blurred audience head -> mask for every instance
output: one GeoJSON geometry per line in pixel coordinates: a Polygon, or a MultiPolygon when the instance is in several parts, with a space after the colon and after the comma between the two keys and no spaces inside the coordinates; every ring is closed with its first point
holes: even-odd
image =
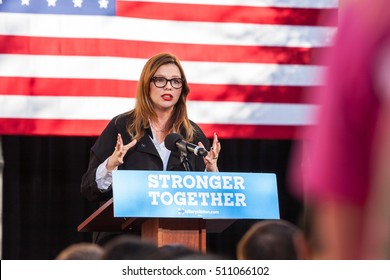
{"type": "Polygon", "coordinates": [[[197,254],[197,252],[181,244],[170,244],[159,247],[159,252],[152,257],[156,259],[158,258],[163,259],[179,259],[184,257],[184,258],[190,255],[197,254]]]}
{"type": "Polygon", "coordinates": [[[284,260],[305,259],[309,258],[308,250],[302,230],[288,221],[280,220],[265,220],[256,223],[246,232],[237,245],[237,259],[242,260],[284,260]]]}
{"type": "Polygon", "coordinates": [[[97,260],[101,259],[104,253],[104,249],[100,246],[96,244],[92,243],[87,243],[81,242],[83,243],[79,243],[73,244],[69,246],[64,249],[57,255],[56,260],[97,260]]]}
{"type": "Polygon", "coordinates": [[[156,244],[148,241],[143,240],[136,236],[128,235],[121,235],[114,238],[109,241],[104,245],[105,253],[103,256],[103,259],[110,260],[144,260],[151,259],[153,255],[158,254],[159,250],[156,244]]]}

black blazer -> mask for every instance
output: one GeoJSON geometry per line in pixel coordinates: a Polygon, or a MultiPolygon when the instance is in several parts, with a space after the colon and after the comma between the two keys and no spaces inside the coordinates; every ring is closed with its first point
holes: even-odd
{"type": "MultiPolygon", "coordinates": [[[[107,192],[103,192],[98,189],[95,179],[97,167],[111,155],[116,145],[117,138],[117,134],[120,133],[125,144],[129,143],[132,140],[126,130],[127,123],[133,121],[129,115],[120,115],[113,118],[96,141],[90,152],[90,159],[88,169],[82,178],[81,187],[81,194],[90,201],[95,202],[102,202],[106,201],[112,197],[112,193],[111,186],[107,192]]],[[[145,129],[146,133],[137,143],[136,145],[129,150],[124,158],[124,163],[118,169],[131,170],[163,170],[163,163],[151,139],[153,136],[150,129],[145,129]]],[[[171,171],[185,171],[184,167],[180,161],[180,151],[171,152],[166,170],[171,171]]],[[[210,151],[210,143],[198,125],[191,121],[191,123],[195,129],[195,135],[193,143],[202,142],[206,149],[210,151]]],[[[192,171],[205,171],[204,159],[189,153],[188,158],[190,165],[192,171]]]]}

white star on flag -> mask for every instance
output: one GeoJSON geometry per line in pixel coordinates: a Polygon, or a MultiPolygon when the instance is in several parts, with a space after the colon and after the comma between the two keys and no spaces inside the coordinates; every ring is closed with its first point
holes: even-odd
{"type": "Polygon", "coordinates": [[[98,1],[99,5],[99,8],[103,8],[107,9],[108,7],[109,1],[105,0],[100,0],[98,1]]]}
{"type": "Polygon", "coordinates": [[[21,0],[21,4],[22,6],[27,5],[28,6],[29,4],[29,0],[21,0]]]}
{"type": "Polygon", "coordinates": [[[74,7],[77,8],[75,7],[81,8],[82,6],[83,0],[73,0],[74,7]]]}
{"type": "Polygon", "coordinates": [[[47,0],[48,6],[48,7],[52,6],[53,7],[57,6],[56,5],[57,0],[47,0]]]}

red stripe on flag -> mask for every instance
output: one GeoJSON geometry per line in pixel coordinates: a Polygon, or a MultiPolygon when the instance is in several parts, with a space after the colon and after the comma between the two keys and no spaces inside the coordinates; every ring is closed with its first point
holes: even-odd
{"type": "Polygon", "coordinates": [[[189,84],[191,90],[189,96],[189,100],[194,100],[221,101],[244,102],[261,102],[284,103],[307,103],[306,90],[313,87],[276,86],[266,86],[222,85],[189,84]]]}
{"type": "Polygon", "coordinates": [[[313,64],[315,58],[326,48],[273,47],[249,46],[208,45],[165,43],[101,39],[54,38],[36,37],[12,36],[0,36],[0,53],[17,54],[56,55],[93,56],[132,57],[143,58],[148,58],[156,54],[156,52],[171,52],[178,56],[181,61],[202,61],[225,62],[273,63],[280,64],[313,64]]]}
{"type": "Polygon", "coordinates": [[[202,129],[208,138],[212,138],[215,131],[217,133],[219,138],[226,138],[247,139],[251,138],[260,139],[291,139],[299,137],[301,136],[297,134],[299,126],[286,126],[278,125],[280,126],[264,125],[241,125],[219,124],[199,124],[202,129]]]}
{"type": "MultiPolygon", "coordinates": [[[[47,96],[58,96],[117,97],[134,98],[136,95],[137,85],[137,81],[104,80],[82,79],[66,79],[42,78],[0,77],[0,94],[7,95],[47,96]]],[[[298,103],[307,103],[306,90],[313,87],[275,86],[227,85],[216,85],[194,84],[189,83],[190,89],[189,100],[206,101],[225,101],[248,102],[298,103]]]]}
{"type": "Polygon", "coordinates": [[[9,95],[49,96],[95,96],[100,97],[104,96],[109,97],[136,97],[137,83],[138,82],[134,81],[91,79],[73,79],[51,78],[34,78],[12,77],[0,77],[0,94],[9,95]]]}
{"type": "MultiPolygon", "coordinates": [[[[52,119],[48,120],[44,119],[1,119],[0,124],[0,135],[41,135],[64,136],[74,135],[81,136],[98,136],[108,123],[109,120],[60,120],[52,119]]],[[[208,138],[212,138],[215,131],[221,139],[226,138],[246,139],[250,138],[265,139],[290,139],[300,137],[297,134],[297,126],[272,126],[240,125],[199,124],[208,138]]]]}
{"type": "MultiPolygon", "coordinates": [[[[212,5],[192,4],[160,3],[147,2],[117,1],[117,16],[167,20],[189,21],[210,22],[223,22],[242,23],[265,24],[294,25],[300,25],[315,26],[321,21],[323,17],[329,18],[337,14],[337,9],[322,9],[300,8],[261,7],[247,6],[237,6],[212,5]]],[[[169,30],[167,30],[167,36],[169,36],[169,30]]]]}

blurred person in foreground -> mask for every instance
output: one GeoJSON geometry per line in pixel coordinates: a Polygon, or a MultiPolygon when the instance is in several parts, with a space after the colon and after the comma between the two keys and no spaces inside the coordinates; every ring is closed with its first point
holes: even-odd
{"type": "Polygon", "coordinates": [[[293,191],[302,197],[311,210],[313,233],[318,244],[317,259],[389,259],[390,185],[390,17],[388,11],[389,2],[384,0],[371,1],[363,0],[346,3],[342,9],[334,46],[327,59],[328,67],[324,86],[320,91],[319,110],[315,125],[304,132],[304,137],[307,141],[306,146],[297,146],[292,158],[291,172],[293,180],[293,191]]]}

